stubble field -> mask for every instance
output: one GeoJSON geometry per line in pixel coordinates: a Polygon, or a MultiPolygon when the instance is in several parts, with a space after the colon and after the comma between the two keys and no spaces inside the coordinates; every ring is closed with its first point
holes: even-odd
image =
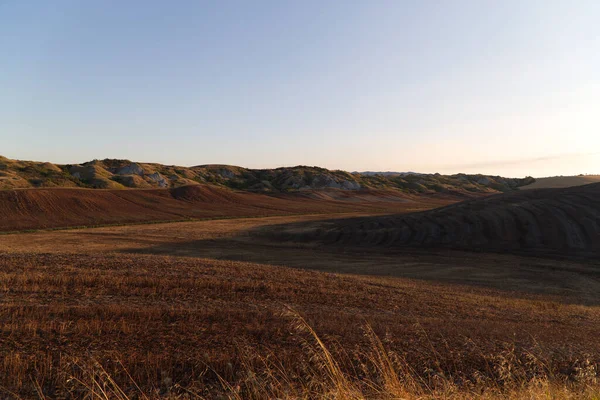
{"type": "MultiPolygon", "coordinates": [[[[592,260],[567,260],[438,249],[360,249],[271,240],[255,233],[293,224],[324,220],[333,215],[298,216],[236,219],[5,234],[0,242],[2,322],[0,386],[7,397],[136,398],[150,397],[199,398],[363,398],[539,398],[592,398],[597,392],[597,370],[600,360],[600,314],[597,278],[598,264],[592,260]]],[[[344,217],[365,217],[362,213],[344,217]]]]}

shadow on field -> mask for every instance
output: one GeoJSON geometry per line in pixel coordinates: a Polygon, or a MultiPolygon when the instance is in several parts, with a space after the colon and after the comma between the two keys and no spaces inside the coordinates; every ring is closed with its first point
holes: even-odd
{"type": "Polygon", "coordinates": [[[126,253],[164,255],[249,262],[336,273],[399,277],[490,288],[524,294],[541,294],[561,297],[561,301],[589,305],[600,305],[600,262],[591,260],[566,260],[507,254],[462,251],[438,248],[362,246],[342,242],[332,243],[314,241],[314,235],[331,239],[331,234],[326,232],[334,224],[351,221],[355,223],[365,219],[345,219],[264,226],[242,232],[235,237],[167,243],[147,247],[121,250],[126,253]],[[292,241],[288,235],[293,231],[296,239],[292,241]]]}

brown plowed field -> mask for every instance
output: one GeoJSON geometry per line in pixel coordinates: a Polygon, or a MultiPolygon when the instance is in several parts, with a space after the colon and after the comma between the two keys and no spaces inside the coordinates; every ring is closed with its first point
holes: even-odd
{"type": "Polygon", "coordinates": [[[589,256],[597,256],[600,252],[600,183],[564,189],[542,189],[498,195],[463,202],[432,210],[410,214],[379,216],[287,225],[258,231],[276,240],[318,243],[351,247],[397,248],[403,246],[419,246],[491,251],[531,252],[535,254],[589,256]]]}
{"type": "Polygon", "coordinates": [[[335,191],[322,193],[327,199],[313,198],[307,193],[273,196],[244,192],[239,192],[208,185],[196,185],[170,189],[126,190],[47,189],[12,190],[0,191],[0,232],[19,230],[98,225],[231,217],[256,217],[280,215],[319,213],[370,212],[402,212],[427,209],[457,201],[456,197],[415,199],[393,191],[372,195],[367,191],[339,194],[335,191]]]}

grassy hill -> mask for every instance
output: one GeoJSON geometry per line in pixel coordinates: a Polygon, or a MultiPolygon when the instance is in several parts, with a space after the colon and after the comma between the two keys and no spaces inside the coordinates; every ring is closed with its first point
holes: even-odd
{"type": "Polygon", "coordinates": [[[139,188],[171,188],[195,184],[212,184],[240,190],[259,192],[284,192],[304,190],[336,189],[345,190],[376,189],[394,189],[413,194],[426,193],[490,193],[510,191],[533,182],[534,178],[515,179],[496,176],[459,174],[450,176],[437,174],[392,175],[351,173],[344,171],[305,166],[301,166],[270,169],[249,169],[241,167],[224,165],[203,165],[191,167],[185,167],[111,159],[97,160],[75,165],[70,164],[62,165],[40,162],[13,160],[0,156],[0,189],[11,189],[45,187],[74,187],[112,189],[139,188]]]}

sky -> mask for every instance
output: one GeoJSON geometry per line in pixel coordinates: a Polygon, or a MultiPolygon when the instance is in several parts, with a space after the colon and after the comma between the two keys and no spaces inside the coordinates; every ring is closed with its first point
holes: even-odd
{"type": "Polygon", "coordinates": [[[196,0],[160,1],[0,0],[0,155],[17,159],[72,163],[105,158],[118,158],[187,166],[215,163],[261,168],[298,165],[314,165],[351,171],[409,171],[451,173],[482,173],[517,177],[600,173],[600,2],[596,0],[452,0],[206,1],[196,0]]]}

